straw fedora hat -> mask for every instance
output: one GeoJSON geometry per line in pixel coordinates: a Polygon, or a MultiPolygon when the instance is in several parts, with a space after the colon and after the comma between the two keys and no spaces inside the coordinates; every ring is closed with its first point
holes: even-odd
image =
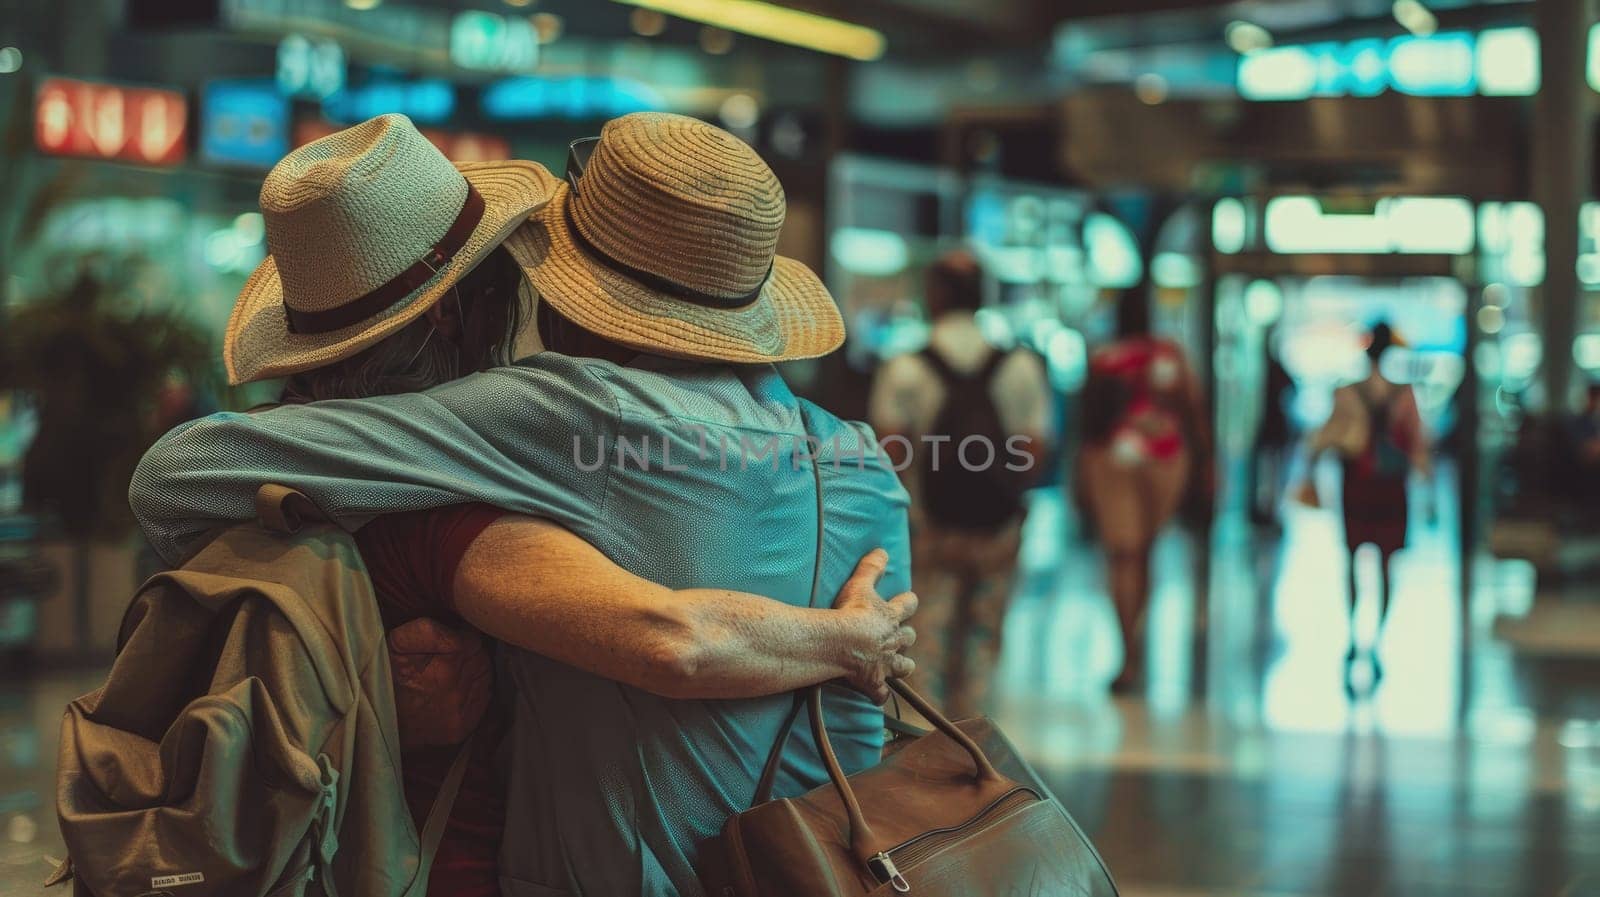
{"type": "Polygon", "coordinates": [[[506,248],[525,270],[544,302],[585,329],[618,343],[650,353],[698,360],[755,363],[811,358],[830,353],[842,344],[845,330],[837,306],[821,280],[803,263],[774,254],[786,210],[784,191],[770,168],[750,146],[727,132],[695,119],[663,113],[634,113],[607,122],[584,164],[575,145],[565,181],[558,182],[551,200],[506,241],[506,248]]]}
{"type": "Polygon", "coordinates": [[[402,115],[384,115],[302,146],[280,161],[267,176],[259,196],[270,254],[245,283],[226,328],[223,356],[230,383],[236,384],[314,369],[349,356],[385,338],[425,312],[549,197],[557,180],[543,167],[527,161],[453,165],[402,115]]]}

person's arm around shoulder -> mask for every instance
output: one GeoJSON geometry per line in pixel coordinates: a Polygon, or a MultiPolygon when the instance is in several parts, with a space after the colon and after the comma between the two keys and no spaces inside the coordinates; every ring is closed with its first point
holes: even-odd
{"type": "Polygon", "coordinates": [[[904,621],[916,610],[917,597],[909,592],[884,602],[874,590],[889,561],[882,550],[866,555],[840,593],[832,610],[797,607],[752,594],[712,589],[673,590],[633,575],[563,527],[542,519],[508,515],[483,531],[468,549],[454,575],[454,607],[465,620],[497,639],[570,665],[672,699],[754,698],[842,678],[877,702],[888,700],[887,679],[908,675],[915,666],[901,653],[916,637],[904,621]]]}
{"type": "Polygon", "coordinates": [[[604,384],[572,359],[557,358],[538,366],[530,364],[470,375],[426,392],[278,407],[258,414],[220,414],[191,423],[162,437],[139,462],[129,487],[129,502],[147,538],[168,563],[180,563],[207,532],[226,524],[253,519],[256,490],[264,483],[282,483],[301,491],[335,522],[353,531],[374,515],[475,501],[560,520],[593,519],[608,469],[577,466],[573,439],[608,439],[615,433],[615,400],[604,384]]]}

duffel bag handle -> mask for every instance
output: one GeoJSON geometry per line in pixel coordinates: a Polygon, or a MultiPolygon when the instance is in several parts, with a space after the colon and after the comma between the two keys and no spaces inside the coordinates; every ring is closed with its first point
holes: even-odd
{"type": "MultiPolygon", "coordinates": [[[[817,685],[797,692],[792,706],[780,728],[757,785],[753,806],[770,800],[783,751],[803,702],[808,704],[813,737],[831,781],[845,807],[850,825],[850,846],[860,861],[870,867],[872,859],[889,846],[880,845],[861,811],[859,803],[837,758],[827,732],[822,710],[822,685],[817,685]]],[[[902,680],[892,679],[887,684],[938,729],[962,747],[973,760],[977,781],[996,781],[1002,778],[977,744],[902,680]]],[[[811,462],[815,486],[817,526],[810,606],[815,606],[818,596],[825,538],[823,488],[819,461],[812,457],[811,462]]]]}
{"type": "MultiPolygon", "coordinates": [[[[881,844],[861,811],[859,803],[837,758],[827,733],[823,714],[820,687],[813,687],[807,695],[812,732],[830,779],[845,808],[850,825],[849,837],[851,850],[862,863],[870,866],[872,859],[893,845],[881,844]]],[[[997,782],[1003,779],[979,746],[905,682],[897,679],[889,682],[890,687],[908,702],[938,730],[954,741],[965,750],[974,763],[976,780],[980,782],[997,782]]]]}

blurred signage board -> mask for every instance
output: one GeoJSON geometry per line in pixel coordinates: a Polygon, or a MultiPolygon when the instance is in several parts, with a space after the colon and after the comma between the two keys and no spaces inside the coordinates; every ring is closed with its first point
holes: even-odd
{"type": "MultiPolygon", "coordinates": [[[[449,28],[446,14],[422,6],[399,3],[377,3],[370,8],[358,9],[339,0],[216,0],[219,4],[217,23],[236,30],[290,34],[315,29],[319,34],[413,47],[440,47],[440,34],[449,28]]],[[[141,0],[148,5],[166,5],[172,0],[141,0]]]]}
{"type": "Polygon", "coordinates": [[[326,99],[323,104],[323,112],[331,121],[352,124],[386,113],[403,114],[419,123],[442,123],[450,118],[455,108],[456,100],[455,88],[450,82],[436,79],[411,81],[380,81],[346,89],[326,99]]]}
{"type": "Polygon", "coordinates": [[[624,78],[601,76],[566,76],[545,78],[525,77],[506,79],[487,86],[482,93],[482,111],[488,118],[503,120],[610,118],[640,111],[660,111],[666,104],[659,91],[642,82],[624,78]]]}
{"type": "Polygon", "coordinates": [[[473,10],[457,14],[452,21],[449,50],[451,61],[459,67],[472,70],[508,73],[530,72],[536,67],[539,57],[539,37],[530,20],[525,17],[512,18],[484,11],[473,10]]]}
{"type": "Polygon", "coordinates": [[[267,79],[213,81],[204,88],[201,103],[200,155],[207,163],[262,168],[269,168],[289,152],[289,101],[279,91],[275,82],[267,79]]]}
{"type": "Polygon", "coordinates": [[[1525,96],[1537,93],[1540,83],[1538,38],[1530,27],[1490,29],[1479,33],[1459,32],[1274,47],[1240,56],[1236,84],[1243,98],[1258,100],[1293,100],[1316,96],[1376,96],[1388,90],[1415,96],[1468,96],[1476,93],[1504,96],[1525,96]]]}
{"type": "MultiPolygon", "coordinates": [[[[503,161],[511,158],[511,147],[507,139],[495,135],[424,128],[420,132],[453,162],[503,161]]],[[[294,135],[296,147],[301,146],[341,130],[340,126],[326,121],[316,120],[303,120],[296,125],[294,135]]]]}
{"type": "Polygon", "coordinates": [[[346,77],[345,58],[341,46],[334,40],[323,38],[311,38],[298,34],[290,34],[280,42],[277,53],[276,76],[277,84],[284,94],[293,97],[327,98],[344,88],[346,77]]]}
{"type": "Polygon", "coordinates": [[[48,154],[130,162],[144,165],[169,166],[180,164],[186,157],[188,106],[183,93],[170,90],[128,87],[61,78],[47,78],[38,87],[35,109],[35,143],[39,150],[48,154]]]}
{"type": "MultiPolygon", "coordinates": [[[[285,37],[300,35],[311,43],[312,54],[328,52],[316,45],[316,40],[337,41],[341,62],[345,57],[418,69],[439,70],[451,66],[473,72],[520,74],[532,71],[539,59],[540,45],[537,33],[527,17],[472,10],[455,12],[423,0],[226,0],[125,0],[129,25],[136,27],[210,26],[260,35],[285,37]]],[[[294,44],[288,49],[291,58],[305,48],[294,44]]],[[[303,60],[314,65],[320,62],[313,56],[303,60]]]]}

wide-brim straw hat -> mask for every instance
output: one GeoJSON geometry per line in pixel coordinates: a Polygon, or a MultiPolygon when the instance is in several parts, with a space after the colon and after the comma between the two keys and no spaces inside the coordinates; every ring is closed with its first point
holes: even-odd
{"type": "Polygon", "coordinates": [[[816,274],[802,263],[775,253],[786,210],[784,191],[770,168],[749,145],[723,130],[689,117],[659,113],[634,113],[606,123],[586,165],[557,185],[551,200],[505,242],[507,250],[521,264],[544,302],[583,328],[619,344],[654,354],[705,361],[757,363],[813,358],[830,353],[843,343],[845,330],[837,305],[816,274]]]}
{"type": "Polygon", "coordinates": [[[244,284],[227,326],[222,354],[230,383],[236,384],[314,369],[344,359],[396,332],[430,308],[550,197],[557,181],[542,165],[517,161],[453,165],[402,115],[384,115],[302,146],[280,161],[265,178],[260,199],[270,254],[244,284]]]}

